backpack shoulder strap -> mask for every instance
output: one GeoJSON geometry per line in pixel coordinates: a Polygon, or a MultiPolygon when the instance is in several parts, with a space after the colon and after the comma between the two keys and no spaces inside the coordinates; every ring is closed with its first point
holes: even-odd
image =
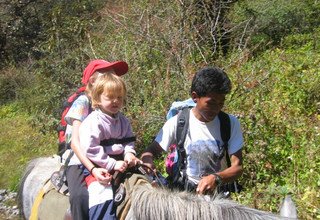
{"type": "Polygon", "coordinates": [[[230,118],[228,114],[222,111],[220,111],[218,115],[218,117],[220,121],[220,132],[223,143],[224,142],[223,146],[224,150],[225,150],[227,163],[228,167],[232,166],[231,165],[230,156],[229,158],[228,149],[228,144],[231,134],[231,123],[230,118]]]}
{"type": "Polygon", "coordinates": [[[176,138],[177,144],[179,147],[179,148],[183,147],[186,135],[188,130],[189,124],[189,122],[190,108],[185,108],[178,114],[177,121],[177,125],[176,138]]]}
{"type": "Polygon", "coordinates": [[[187,107],[183,109],[182,109],[180,113],[178,114],[177,121],[176,139],[177,143],[177,150],[181,156],[180,170],[181,168],[182,170],[185,166],[186,162],[186,152],[184,146],[185,139],[188,131],[189,125],[189,121],[190,109],[191,108],[187,107]]]}
{"type": "Polygon", "coordinates": [[[176,173],[172,179],[172,183],[182,182],[180,181],[184,182],[185,180],[186,174],[185,170],[186,162],[186,152],[184,146],[184,144],[189,125],[189,120],[190,108],[186,107],[181,110],[178,114],[177,119],[176,138],[176,148],[178,156],[178,162],[177,160],[178,168],[179,172],[176,173]],[[179,173],[183,175],[180,176],[179,173]]]}

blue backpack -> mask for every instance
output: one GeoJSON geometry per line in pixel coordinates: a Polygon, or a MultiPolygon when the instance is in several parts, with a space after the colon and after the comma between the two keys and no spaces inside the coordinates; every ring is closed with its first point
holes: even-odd
{"type": "MultiPolygon", "coordinates": [[[[167,179],[169,183],[169,185],[174,186],[179,188],[183,188],[185,184],[186,178],[186,154],[184,146],[185,138],[188,131],[189,125],[189,119],[190,109],[196,105],[191,98],[183,101],[174,102],[169,110],[167,114],[167,119],[168,119],[178,114],[177,121],[177,126],[176,137],[177,143],[170,146],[170,151],[166,158],[165,163],[166,167],[166,171],[168,175],[167,179]]],[[[220,122],[220,130],[222,139],[224,143],[223,147],[226,153],[226,158],[228,167],[232,166],[229,156],[227,152],[228,146],[228,142],[230,138],[231,128],[230,120],[229,115],[221,111],[218,115],[220,122]]]]}

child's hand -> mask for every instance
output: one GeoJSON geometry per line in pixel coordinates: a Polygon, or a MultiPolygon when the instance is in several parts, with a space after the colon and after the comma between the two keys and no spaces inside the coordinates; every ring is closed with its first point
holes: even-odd
{"type": "Polygon", "coordinates": [[[137,165],[138,164],[142,164],[142,161],[137,158],[133,153],[126,153],[124,159],[124,161],[126,161],[128,165],[128,167],[132,167],[137,165]]]}
{"type": "Polygon", "coordinates": [[[123,173],[126,169],[128,165],[127,162],[123,161],[116,161],[116,163],[114,167],[115,172],[116,171],[119,171],[123,173]]]}
{"type": "Polygon", "coordinates": [[[92,174],[97,180],[100,184],[105,185],[110,185],[112,179],[112,175],[110,175],[106,169],[97,167],[98,168],[96,168],[92,170],[92,174]]]}

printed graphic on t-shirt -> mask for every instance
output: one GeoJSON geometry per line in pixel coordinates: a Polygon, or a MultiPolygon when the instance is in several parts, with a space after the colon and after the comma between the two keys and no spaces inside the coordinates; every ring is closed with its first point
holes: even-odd
{"type": "Polygon", "coordinates": [[[71,110],[73,115],[77,116],[80,120],[81,121],[83,121],[88,114],[88,109],[86,105],[88,104],[86,102],[81,100],[81,102],[75,102],[73,108],[71,110]]]}
{"type": "Polygon", "coordinates": [[[220,157],[222,153],[223,155],[222,143],[218,140],[199,140],[195,142],[193,142],[187,146],[187,153],[188,157],[187,161],[188,167],[188,174],[191,176],[195,177],[199,177],[206,174],[213,173],[214,173],[220,170],[220,157]]]}

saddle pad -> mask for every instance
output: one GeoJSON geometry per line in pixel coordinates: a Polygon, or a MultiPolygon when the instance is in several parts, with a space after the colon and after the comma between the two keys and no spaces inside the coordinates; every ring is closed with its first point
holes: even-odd
{"type": "Polygon", "coordinates": [[[144,184],[150,184],[149,180],[146,177],[146,176],[139,174],[133,174],[126,178],[125,180],[123,185],[124,185],[126,193],[125,198],[117,208],[117,210],[116,212],[119,219],[120,220],[124,220],[127,215],[129,210],[131,206],[131,199],[130,197],[134,188],[134,186],[144,184]]]}
{"type": "Polygon", "coordinates": [[[53,189],[44,195],[43,199],[39,206],[38,213],[38,217],[39,219],[52,220],[64,219],[64,217],[67,211],[70,206],[69,201],[69,197],[64,195],[53,189]]]}

